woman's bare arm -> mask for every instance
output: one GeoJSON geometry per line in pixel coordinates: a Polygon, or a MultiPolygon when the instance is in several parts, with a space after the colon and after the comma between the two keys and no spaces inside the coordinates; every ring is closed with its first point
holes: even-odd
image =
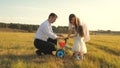
{"type": "Polygon", "coordinates": [[[72,27],[69,31],[67,38],[69,38],[72,33],[72,27]]]}
{"type": "Polygon", "coordinates": [[[70,36],[69,37],[69,38],[73,38],[77,36],[77,33],[74,34],[76,35],[70,36]]]}

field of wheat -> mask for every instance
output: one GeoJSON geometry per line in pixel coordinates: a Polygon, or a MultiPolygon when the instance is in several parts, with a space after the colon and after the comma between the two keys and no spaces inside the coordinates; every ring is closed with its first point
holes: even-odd
{"type": "MultiPolygon", "coordinates": [[[[12,32],[0,32],[0,68],[119,68],[120,66],[120,35],[91,35],[91,40],[85,44],[87,44],[87,49],[88,51],[85,57],[84,61],[80,61],[75,59],[72,55],[72,51],[68,49],[65,49],[65,57],[63,58],[58,58],[54,56],[46,55],[42,55],[44,56],[39,57],[35,54],[35,50],[36,50],[33,44],[34,38],[34,34],[36,33],[30,33],[12,32]]],[[[67,43],[68,46],[71,47],[72,47],[73,43],[73,40],[71,39],[69,39],[67,43]]]]}

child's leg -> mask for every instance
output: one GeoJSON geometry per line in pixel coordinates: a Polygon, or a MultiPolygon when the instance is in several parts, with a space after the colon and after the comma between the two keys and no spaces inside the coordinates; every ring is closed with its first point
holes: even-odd
{"type": "Polygon", "coordinates": [[[78,52],[74,51],[73,54],[73,56],[76,56],[76,53],[78,52]]]}
{"type": "Polygon", "coordinates": [[[79,54],[82,61],[83,59],[83,53],[81,52],[79,52],[78,56],[79,54]]]}
{"type": "Polygon", "coordinates": [[[78,59],[84,60],[83,59],[83,53],[81,52],[74,52],[74,56],[78,59]]]}
{"type": "Polygon", "coordinates": [[[74,52],[74,55],[77,56],[78,56],[78,52],[74,52]]]}
{"type": "Polygon", "coordinates": [[[74,52],[74,56],[79,60],[80,60],[79,52],[74,52]]]}

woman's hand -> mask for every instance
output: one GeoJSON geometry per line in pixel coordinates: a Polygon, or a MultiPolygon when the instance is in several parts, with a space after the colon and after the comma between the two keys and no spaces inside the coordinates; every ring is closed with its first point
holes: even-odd
{"type": "Polygon", "coordinates": [[[58,34],[57,36],[64,37],[62,34],[58,34]]]}
{"type": "Polygon", "coordinates": [[[66,37],[62,36],[57,36],[57,39],[66,39],[66,37]]]}

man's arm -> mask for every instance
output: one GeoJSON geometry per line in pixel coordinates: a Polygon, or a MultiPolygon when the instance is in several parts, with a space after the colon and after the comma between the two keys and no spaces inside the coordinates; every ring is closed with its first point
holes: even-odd
{"type": "Polygon", "coordinates": [[[43,31],[46,35],[47,33],[47,36],[53,39],[64,39],[65,37],[58,36],[51,31],[49,27],[49,25],[45,25],[43,31]]]}

